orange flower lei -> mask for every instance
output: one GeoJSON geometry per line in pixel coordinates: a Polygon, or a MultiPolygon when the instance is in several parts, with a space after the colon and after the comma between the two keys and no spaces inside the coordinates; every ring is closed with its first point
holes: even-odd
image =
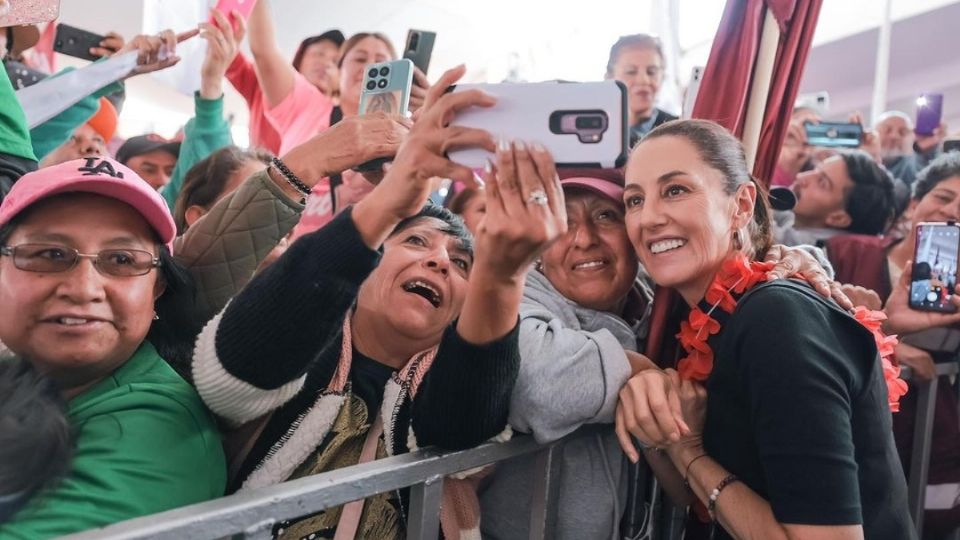
{"type": "MultiPolygon", "coordinates": [[[[737,303],[734,294],[740,295],[760,283],[766,281],[766,275],[774,267],[773,263],[749,261],[742,254],[726,260],[706,292],[705,299],[712,307],[706,314],[698,307],[692,308],[687,321],[682,322],[677,338],[688,355],[677,363],[680,378],[702,382],[707,379],[713,368],[714,354],[707,342],[708,337],[720,332],[721,324],[710,315],[718,308],[732,315],[737,303]]],[[[853,317],[872,333],[880,353],[884,377],[888,391],[888,399],[891,410],[895,412],[899,411],[899,400],[907,391],[907,384],[899,378],[900,368],[892,360],[897,340],[896,336],[885,336],[880,328],[887,315],[880,311],[873,311],[857,306],[853,317]]]]}

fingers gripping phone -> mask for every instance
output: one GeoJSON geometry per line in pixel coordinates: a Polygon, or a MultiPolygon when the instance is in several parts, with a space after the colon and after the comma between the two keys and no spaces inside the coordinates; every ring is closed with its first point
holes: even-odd
{"type": "Polygon", "coordinates": [[[951,313],[956,311],[956,307],[951,301],[957,282],[957,268],[960,255],[960,227],[955,223],[921,223],[917,225],[916,236],[916,247],[910,282],[909,306],[915,310],[951,313]]]}
{"type": "Polygon", "coordinates": [[[86,60],[95,61],[101,57],[90,53],[90,49],[100,47],[100,43],[105,39],[105,36],[101,35],[68,25],[62,23],[57,25],[56,35],[54,41],[53,50],[62,54],[86,60]]]}
{"type": "MultiPolygon", "coordinates": [[[[498,102],[491,108],[472,108],[461,111],[451,124],[486,130],[492,134],[495,140],[505,139],[540,143],[551,153],[558,167],[621,167],[626,163],[628,152],[627,95],[625,86],[619,81],[577,83],[567,82],[481,84],[466,84],[454,86],[452,92],[479,89],[495,97],[498,102]]],[[[495,156],[483,149],[469,148],[449,152],[449,159],[471,168],[478,169],[495,156]]]]}
{"type": "Polygon", "coordinates": [[[806,122],[804,126],[808,144],[812,146],[857,148],[861,145],[864,133],[862,125],[857,123],[823,122],[816,123],[806,122]]]}
{"type": "MultiPolygon", "coordinates": [[[[229,21],[232,11],[238,11],[242,17],[247,20],[256,4],[256,0],[218,0],[214,10],[221,12],[229,21]]],[[[208,22],[212,24],[216,24],[215,18],[211,15],[208,22]]]]}
{"type": "Polygon", "coordinates": [[[403,57],[412,61],[414,65],[418,68],[425,74],[427,73],[437,33],[433,32],[410,29],[408,33],[405,47],[403,57]]]}
{"type": "MultiPolygon", "coordinates": [[[[364,76],[359,107],[359,114],[363,115],[378,112],[382,112],[390,115],[407,116],[413,79],[414,63],[408,59],[399,60],[368,65],[364,76]]],[[[390,158],[379,158],[361,164],[354,169],[362,172],[380,169],[390,158]]]]}

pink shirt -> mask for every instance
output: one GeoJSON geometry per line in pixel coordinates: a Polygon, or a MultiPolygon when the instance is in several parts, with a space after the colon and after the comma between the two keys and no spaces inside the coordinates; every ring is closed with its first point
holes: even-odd
{"type": "Polygon", "coordinates": [[[295,73],[294,89],[279,104],[271,108],[265,104],[264,114],[280,135],[281,142],[278,155],[282,155],[310,139],[315,135],[327,129],[330,125],[330,116],[334,106],[333,101],[312,84],[300,73],[295,73]]]}
{"type": "Polygon", "coordinates": [[[335,215],[345,208],[358,202],[376,187],[367,181],[361,174],[354,171],[349,170],[342,173],[343,183],[338,186],[336,194],[337,205],[336,212],[333,211],[330,190],[329,178],[324,178],[315,185],[311,193],[307,198],[305,208],[291,238],[291,242],[303,235],[319,229],[331,221],[335,215]]]}
{"type": "Polygon", "coordinates": [[[250,146],[263,148],[275,154],[279,153],[281,140],[280,136],[264,114],[264,100],[255,69],[252,63],[244,57],[242,53],[236,56],[226,72],[226,77],[247,102],[250,116],[249,124],[250,146]]]}

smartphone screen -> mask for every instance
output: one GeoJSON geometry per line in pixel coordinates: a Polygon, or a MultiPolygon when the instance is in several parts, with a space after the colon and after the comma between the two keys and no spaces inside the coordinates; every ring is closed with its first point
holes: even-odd
{"type": "Polygon", "coordinates": [[[863,134],[863,129],[861,125],[857,123],[822,122],[818,123],[808,122],[804,124],[808,144],[812,146],[827,147],[839,147],[856,148],[861,145],[863,134]]]}
{"type": "Polygon", "coordinates": [[[910,307],[918,310],[944,312],[953,312],[957,309],[950,300],[957,283],[957,268],[960,251],[960,226],[955,224],[937,223],[922,223],[917,226],[916,247],[910,285],[910,307]]]}

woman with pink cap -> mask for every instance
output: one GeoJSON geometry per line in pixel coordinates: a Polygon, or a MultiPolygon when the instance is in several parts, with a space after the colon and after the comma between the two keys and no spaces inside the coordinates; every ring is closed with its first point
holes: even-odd
{"type": "Polygon", "coordinates": [[[53,380],[68,403],[68,417],[75,430],[76,449],[70,474],[58,485],[36,497],[0,528],[2,538],[43,538],[71,533],[218,497],[225,487],[225,465],[219,434],[196,392],[163,358],[177,352],[182,340],[196,331],[187,312],[193,291],[185,272],[173,261],[170,250],[177,230],[162,198],[131,170],[113,160],[96,157],[71,161],[22,176],[0,205],[0,321],[0,357],[21,357],[53,380]]]}

